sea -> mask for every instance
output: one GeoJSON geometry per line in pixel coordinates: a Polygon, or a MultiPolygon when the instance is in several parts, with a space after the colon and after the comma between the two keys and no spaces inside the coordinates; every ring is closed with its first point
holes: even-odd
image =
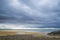
{"type": "Polygon", "coordinates": [[[60,31],[60,28],[41,28],[37,29],[21,29],[25,31],[36,32],[42,32],[47,33],[55,31],[60,31]]]}
{"type": "Polygon", "coordinates": [[[11,30],[11,31],[14,30],[24,31],[33,32],[42,32],[47,33],[55,31],[60,31],[60,28],[23,28],[21,29],[0,29],[1,30],[8,30],[6,31],[11,30]]]}

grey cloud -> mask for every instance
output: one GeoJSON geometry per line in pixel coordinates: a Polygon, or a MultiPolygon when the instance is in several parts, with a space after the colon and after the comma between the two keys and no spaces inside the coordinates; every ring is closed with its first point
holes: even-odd
{"type": "MultiPolygon", "coordinates": [[[[52,27],[52,26],[57,27],[58,26],[58,27],[60,26],[59,24],[60,24],[60,1],[59,0],[49,0],[49,1],[46,0],[46,1],[44,2],[44,0],[42,0],[42,3],[40,3],[41,1],[38,0],[35,0],[35,1],[34,0],[29,0],[29,1],[28,0],[18,0],[19,2],[21,2],[21,5],[19,6],[19,8],[13,8],[14,6],[13,7],[12,6],[8,4],[8,2],[9,0],[7,1],[7,0],[0,0],[0,23],[6,23],[7,22],[7,23],[12,23],[13,22],[13,23],[21,23],[22,24],[23,23],[23,24],[40,24],[43,25],[44,27],[52,27]],[[24,6],[23,8],[22,6],[24,6]],[[26,12],[27,9],[27,12],[26,12]],[[26,7],[24,8],[24,7],[26,7]],[[22,5],[22,6],[21,5],[22,5]]],[[[36,26],[36,27],[40,27],[40,26],[36,26]]],[[[12,1],[12,0],[11,1],[12,1]]]]}

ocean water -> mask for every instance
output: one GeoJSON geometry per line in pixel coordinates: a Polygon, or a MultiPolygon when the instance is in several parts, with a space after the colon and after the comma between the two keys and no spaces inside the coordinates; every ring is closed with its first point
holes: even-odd
{"type": "Polygon", "coordinates": [[[38,29],[31,28],[33,29],[29,28],[31,29],[25,28],[27,29],[0,29],[0,30],[4,30],[9,31],[9,30],[14,31],[12,30],[24,31],[33,32],[37,32],[48,33],[55,31],[59,31],[60,29],[60,28],[36,28],[38,29]]]}
{"type": "Polygon", "coordinates": [[[59,31],[60,29],[60,28],[57,28],[53,29],[21,29],[25,31],[37,32],[44,32],[45,33],[46,32],[47,33],[55,31],[59,31]]]}

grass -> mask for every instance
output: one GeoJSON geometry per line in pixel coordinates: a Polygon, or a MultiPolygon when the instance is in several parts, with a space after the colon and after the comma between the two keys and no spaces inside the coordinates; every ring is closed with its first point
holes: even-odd
{"type": "Polygon", "coordinates": [[[0,40],[60,40],[60,38],[52,37],[51,36],[49,37],[42,35],[41,33],[31,32],[19,31],[15,31],[17,30],[13,31],[15,30],[11,31],[7,30],[9,31],[0,31],[0,40]],[[16,34],[19,33],[21,34],[16,34]],[[25,34],[22,34],[23,33],[25,34]]]}
{"type": "Polygon", "coordinates": [[[0,36],[4,36],[11,35],[16,35],[16,32],[14,31],[0,31],[0,36]]]}

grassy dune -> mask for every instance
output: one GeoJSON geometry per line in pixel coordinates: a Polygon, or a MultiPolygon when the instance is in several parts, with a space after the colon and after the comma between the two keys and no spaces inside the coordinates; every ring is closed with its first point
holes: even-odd
{"type": "Polygon", "coordinates": [[[9,31],[0,31],[0,40],[60,40],[59,36],[58,38],[54,37],[51,37],[50,35],[50,37],[43,35],[43,33],[29,32],[21,31],[16,30],[14,31],[15,30],[11,31],[7,30],[9,31]]]}

